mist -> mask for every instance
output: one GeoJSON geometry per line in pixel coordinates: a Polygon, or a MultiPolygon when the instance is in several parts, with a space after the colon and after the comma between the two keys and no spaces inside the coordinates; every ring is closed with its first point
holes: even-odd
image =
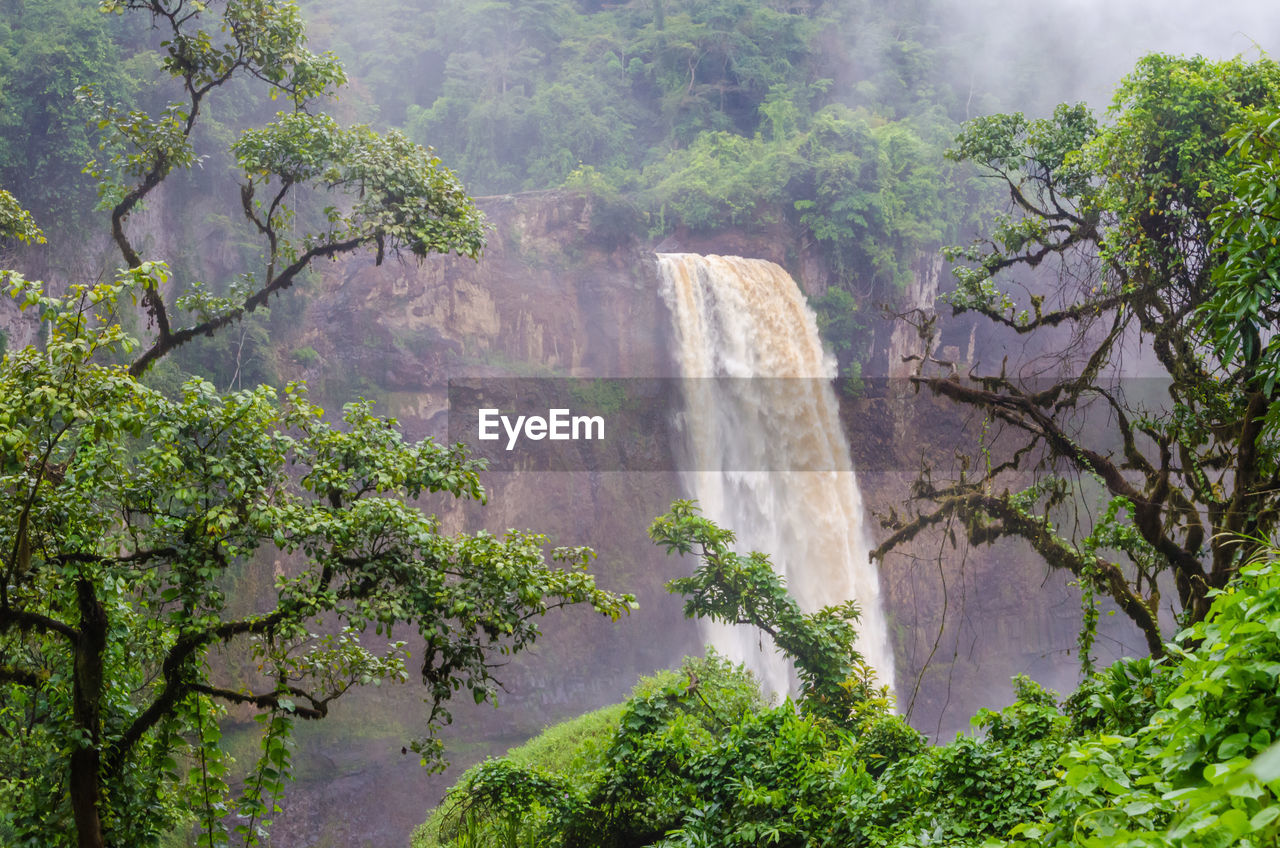
{"type": "Polygon", "coordinates": [[[1251,59],[1274,54],[1280,43],[1280,11],[1274,4],[1258,2],[1201,3],[1196,0],[1126,0],[1067,0],[1051,4],[1018,2],[1014,0],[945,0],[938,4],[940,33],[958,72],[952,83],[963,92],[967,75],[970,98],[965,118],[996,110],[1018,110],[1037,115],[1049,113],[1057,103],[1085,101],[1096,109],[1106,108],[1117,85],[1142,55],[1157,52],[1227,60],[1238,55],[1251,59]]]}

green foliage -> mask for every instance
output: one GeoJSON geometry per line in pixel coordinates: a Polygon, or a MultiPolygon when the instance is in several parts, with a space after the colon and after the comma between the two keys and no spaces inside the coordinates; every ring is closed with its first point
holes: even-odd
{"type": "MultiPolygon", "coordinates": [[[[1222,379],[1250,379],[1270,394],[1280,376],[1280,342],[1267,330],[1276,322],[1275,303],[1280,280],[1277,276],[1277,234],[1275,221],[1278,205],[1276,184],[1280,166],[1280,110],[1273,106],[1252,111],[1227,135],[1233,143],[1232,152],[1243,165],[1231,177],[1228,196],[1209,218],[1222,261],[1214,268],[1214,288],[1211,297],[1198,308],[1197,315],[1223,367],[1216,376],[1222,379]]],[[[1274,404],[1267,411],[1267,425],[1273,432],[1279,422],[1274,404]]]]}
{"type": "Polygon", "coordinates": [[[832,286],[819,297],[808,299],[814,311],[820,333],[835,354],[840,371],[856,367],[856,373],[846,374],[849,383],[860,383],[860,362],[856,357],[864,356],[868,351],[867,323],[864,316],[860,314],[858,301],[845,289],[832,286]]]}
{"type": "Polygon", "coordinates": [[[935,248],[959,221],[965,195],[954,186],[950,169],[940,156],[954,125],[937,115],[923,115],[907,121],[883,124],[865,111],[834,104],[794,122],[779,122],[781,135],[744,137],[726,131],[702,133],[689,145],[644,170],[644,197],[650,210],[663,209],[668,227],[678,224],[694,230],[712,230],[729,226],[757,226],[791,219],[810,232],[824,250],[843,285],[895,295],[911,275],[910,264],[921,251],[935,248]]]}
{"type": "Polygon", "coordinates": [[[446,0],[431,5],[419,23],[434,61],[443,71],[427,106],[409,106],[405,122],[414,136],[435,145],[484,191],[557,185],[581,162],[602,169],[638,169],[644,162],[661,157],[667,148],[688,146],[705,132],[727,131],[748,136],[759,126],[761,110],[775,86],[803,86],[815,60],[815,43],[823,23],[834,23],[835,15],[822,9],[817,17],[776,9],[765,3],[727,0],[669,3],[658,25],[646,9],[625,7],[582,13],[567,1],[465,3],[446,0]]]}
{"type": "Polygon", "coordinates": [[[829,839],[836,831],[840,810],[830,802],[849,793],[851,787],[867,781],[863,772],[849,772],[831,755],[831,729],[811,717],[799,715],[788,705],[748,715],[726,733],[718,745],[690,763],[695,793],[685,812],[681,824],[656,845],[675,846],[723,845],[738,848],[761,845],[800,846],[831,843],[829,839]]]}
{"type": "Polygon", "coordinates": [[[579,776],[599,767],[617,729],[624,705],[619,704],[602,708],[547,728],[535,738],[507,753],[506,757],[517,765],[538,767],[563,777],[579,776]]]}
{"type": "Polygon", "coordinates": [[[1209,615],[1182,634],[1163,669],[1126,663],[1112,669],[1108,679],[1089,696],[1090,705],[1104,721],[1104,732],[1084,738],[1064,754],[1043,807],[1044,815],[1015,829],[1019,845],[1047,845],[1150,846],[1273,845],[1280,834],[1279,773],[1273,734],[1280,705],[1275,686],[1280,670],[1280,646],[1274,626],[1280,609],[1280,574],[1274,560],[1247,565],[1234,585],[1216,595],[1209,615]],[[1146,712],[1146,721],[1133,721],[1146,712]]]}
{"type": "Polygon", "coordinates": [[[1129,736],[1147,723],[1159,703],[1168,692],[1167,659],[1153,660],[1148,657],[1118,661],[1100,674],[1094,674],[1085,679],[1066,704],[1068,712],[1079,735],[1090,733],[1129,736]]]}
{"type": "Polygon", "coordinates": [[[9,188],[38,219],[60,231],[88,225],[86,196],[91,183],[80,171],[92,155],[94,140],[74,95],[77,87],[92,82],[113,98],[129,98],[134,90],[132,71],[114,35],[117,28],[89,4],[75,0],[8,0],[0,5],[0,184],[9,188]]]}
{"type": "Polygon", "coordinates": [[[12,194],[0,188],[0,238],[11,239],[26,243],[45,243],[45,236],[36,224],[33,216],[19,204],[12,194]]]}
{"type": "Polygon", "coordinates": [[[846,827],[861,837],[855,844],[908,846],[932,844],[975,845],[1001,835],[1033,813],[1042,795],[1039,784],[1062,749],[1067,723],[1059,714],[1052,699],[1026,678],[1014,682],[1021,699],[1001,712],[983,711],[972,720],[975,726],[986,731],[986,738],[960,737],[950,745],[929,749],[914,757],[903,759],[885,769],[861,809],[853,810],[846,827]]]}
{"type": "Polygon", "coordinates": [[[414,835],[413,847],[505,844],[509,845],[612,844],[624,834],[658,836],[678,823],[689,793],[673,773],[702,753],[714,749],[726,729],[762,706],[756,681],[747,673],[713,654],[702,660],[688,659],[681,672],[664,672],[639,682],[627,703],[597,711],[553,728],[498,760],[489,760],[469,770],[450,792],[444,803],[414,835]]]}
{"type": "Polygon", "coordinates": [[[578,404],[598,414],[616,413],[626,406],[629,398],[626,384],[620,380],[610,380],[597,378],[589,382],[575,381],[569,384],[569,395],[578,404]]]}
{"type": "Polygon", "coordinates": [[[293,350],[292,356],[293,360],[305,367],[315,366],[320,360],[320,355],[313,347],[307,346],[293,350]]]}
{"type": "MultiPolygon", "coordinates": [[[[348,213],[331,206],[325,210],[329,226],[325,233],[307,236],[302,246],[307,252],[342,244],[376,240],[379,250],[405,248],[420,257],[430,253],[455,252],[475,258],[482,247],[482,219],[450,171],[441,166],[439,160],[395,132],[380,135],[363,126],[343,129],[332,118],[297,112],[280,114],[277,121],[259,130],[245,131],[232,149],[246,176],[245,190],[251,198],[261,183],[277,182],[282,192],[292,185],[313,182],[343,187],[357,198],[348,213]]],[[[287,261],[296,261],[300,249],[284,241],[279,249],[287,261]]]]}
{"type": "Polygon", "coordinates": [[[1153,657],[1165,650],[1157,609],[1171,580],[1186,624],[1207,614],[1209,591],[1224,586],[1258,543],[1274,531],[1278,515],[1273,475],[1280,464],[1280,447],[1266,421],[1275,417],[1276,385],[1260,365],[1262,327],[1271,323],[1266,270],[1273,231],[1266,199],[1275,193],[1264,167],[1267,143],[1251,143],[1280,105],[1280,66],[1270,59],[1225,61],[1150,55],[1120,84],[1106,122],[1081,105],[1060,105],[1048,119],[1028,120],[1020,114],[988,116],[966,124],[953,155],[974,162],[1009,191],[1009,208],[972,247],[950,249],[958,285],[946,298],[956,312],[971,312],[998,329],[1030,337],[1028,347],[1056,352],[1050,369],[1013,362],[972,380],[922,379],[932,391],[1002,420],[1008,461],[944,484],[923,478],[914,495],[923,506],[876,555],[949,516],[961,517],[972,544],[985,544],[1010,535],[1024,538],[1049,564],[1070,571],[1086,593],[1081,659],[1088,669],[1095,595],[1107,594],[1139,628],[1153,657]],[[1136,339],[1150,352],[1169,388],[1161,399],[1142,398],[1123,384],[1118,364],[1125,346],[1136,339]],[[1031,456],[1042,457],[1033,473],[1060,478],[1064,466],[1080,480],[1033,504],[1007,493],[1013,483],[1001,476],[1028,471],[1031,456]],[[1102,485],[1107,504],[1101,516],[1062,521],[1061,510],[1091,501],[1087,486],[1102,485]],[[1029,290],[1017,270],[1056,269],[1057,285],[1043,281],[1029,290]],[[1107,407],[1111,425],[1089,429],[1086,408],[1107,407]],[[1033,385],[1015,375],[1033,370],[1040,376],[1033,385]],[[1058,342],[1068,330],[1073,342],[1061,350],[1058,342]],[[1054,527],[1078,527],[1068,539],[1054,527]]]}
{"type": "Polygon", "coordinates": [[[789,150],[757,137],[748,139],[725,130],[699,134],[687,149],[674,153],[661,163],[645,173],[645,181],[652,184],[650,207],[664,206],[682,225],[698,231],[709,231],[725,227],[769,223],[780,219],[787,188],[801,164],[789,150]]]}
{"type": "MultiPolygon", "coordinates": [[[[624,705],[618,704],[596,710],[547,728],[532,740],[507,752],[500,767],[485,763],[467,770],[449,796],[414,833],[411,840],[412,848],[433,848],[467,839],[483,843],[482,836],[486,831],[520,829],[520,820],[527,816],[531,822],[537,817],[531,809],[517,810],[490,809],[485,803],[478,804],[470,791],[478,781],[489,780],[478,775],[481,770],[503,768],[516,780],[522,772],[514,771],[512,767],[540,775],[543,782],[566,781],[579,788],[587,786],[602,766],[605,753],[617,732],[624,705]]],[[[643,680],[637,688],[652,685],[643,680]]]]}
{"type": "MultiPolygon", "coordinates": [[[[558,800],[534,800],[532,810],[567,803],[564,816],[544,816],[540,830],[523,830],[508,844],[523,846],[882,846],[1073,846],[1173,848],[1274,845],[1280,833],[1280,746],[1275,741],[1280,670],[1280,565],[1274,551],[1245,567],[1236,583],[1215,595],[1210,615],[1180,635],[1164,660],[1123,660],[1087,681],[1060,712],[1054,695],[1023,676],[1014,679],[1015,703],[1000,711],[983,710],[972,720],[978,736],[961,736],[949,745],[929,747],[881,702],[865,701],[848,733],[784,707],[750,706],[723,725],[687,721],[682,710],[696,681],[664,688],[642,687],[627,703],[608,754],[581,772],[556,773],[558,800]]],[[[531,784],[508,760],[490,761],[487,790],[514,799],[531,784]]],[[[700,669],[697,684],[711,698],[711,687],[700,669]]],[[[453,792],[468,798],[465,779],[453,792]]]]}
{"type": "Polygon", "coordinates": [[[794,662],[803,688],[801,705],[807,713],[827,719],[842,727],[848,724],[855,709],[874,692],[873,672],[853,646],[858,610],[853,601],[825,607],[814,613],[803,613],[764,554],[756,551],[744,556],[731,550],[734,534],[700,515],[693,501],[674,501],[670,512],[655,519],[649,530],[650,537],[669,553],[696,554],[701,561],[692,576],[670,581],[667,590],[685,596],[685,616],[755,626],[769,635],[779,650],[794,662]]]}
{"type": "Polygon", "coordinates": [[[682,674],[664,674],[646,684],[642,683],[624,708],[618,732],[606,754],[604,769],[587,796],[589,802],[566,827],[566,844],[589,844],[591,837],[603,831],[609,844],[623,844],[648,837],[650,841],[676,825],[686,804],[698,795],[688,781],[688,774],[697,772],[698,757],[716,748],[725,732],[762,703],[756,681],[744,670],[711,653],[705,660],[686,660],[682,674]]]}
{"type": "MultiPolygon", "coordinates": [[[[11,273],[10,288],[23,305],[38,307],[51,326],[46,349],[15,352],[0,366],[0,486],[6,493],[0,543],[7,552],[0,602],[0,720],[7,827],[46,846],[70,840],[69,814],[84,828],[75,787],[88,780],[106,838],[116,844],[151,845],[190,809],[197,811],[207,845],[224,844],[227,814],[239,813],[249,845],[271,814],[289,773],[287,740],[293,719],[322,719],[331,702],[353,686],[407,679],[405,642],[393,641],[381,656],[360,645],[359,634],[410,626],[422,640],[420,673],[428,695],[430,727],[449,721],[447,701],[462,690],[479,702],[495,698],[492,656],[522,650],[539,635],[534,618],[561,604],[585,603],[614,618],[628,610],[631,599],[600,591],[584,570],[590,551],[565,547],[550,554],[565,570],[546,564],[544,537],[523,533],[444,536],[435,518],[406,503],[430,493],[482,499],[476,466],[457,448],[403,442],[392,421],[374,416],[365,401],[346,406],[340,424],[328,424],[298,384],[287,388],[282,399],[267,386],[220,396],[206,381],[188,380],[179,399],[167,398],[99,360],[137,345],[110,320],[120,295],[154,284],[162,269],[149,263],[110,284],[75,286],[60,300],[11,273]],[[229,793],[231,763],[221,743],[222,709],[225,703],[261,716],[264,748],[237,801],[229,793]],[[230,571],[271,548],[294,563],[251,614],[236,615],[225,588],[230,571]],[[249,680],[221,681],[207,660],[214,648],[242,644],[250,651],[260,672],[249,680]]],[[[423,758],[434,759],[438,747],[424,739],[423,758]]]]}
{"type": "Polygon", "coordinates": [[[886,710],[876,710],[859,724],[856,729],[855,741],[850,752],[853,758],[862,763],[869,773],[878,774],[893,763],[921,753],[925,746],[925,738],[902,718],[886,710]]]}

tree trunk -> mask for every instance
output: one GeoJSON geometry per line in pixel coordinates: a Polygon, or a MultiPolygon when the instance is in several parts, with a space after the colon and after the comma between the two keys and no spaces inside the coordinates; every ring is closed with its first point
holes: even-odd
{"type": "Polygon", "coordinates": [[[71,755],[71,770],[70,791],[79,848],[104,848],[104,844],[98,806],[98,776],[99,756],[96,748],[87,747],[78,749],[71,755]]]}
{"type": "Polygon", "coordinates": [[[100,756],[99,752],[100,712],[103,678],[103,659],[106,642],[107,622],[105,609],[97,599],[93,585],[88,579],[80,578],[77,584],[81,623],[80,637],[75,647],[73,697],[74,724],[84,737],[70,759],[70,796],[77,832],[79,848],[104,848],[99,803],[100,756]]]}

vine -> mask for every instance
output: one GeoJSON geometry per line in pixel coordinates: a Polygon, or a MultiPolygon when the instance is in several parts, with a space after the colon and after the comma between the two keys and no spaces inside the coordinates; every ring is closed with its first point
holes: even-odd
{"type": "MultiPolygon", "coordinates": [[[[196,727],[201,799],[200,810],[200,822],[201,834],[197,843],[200,848],[215,848],[228,843],[228,836],[220,821],[226,812],[225,805],[214,800],[224,795],[227,787],[224,778],[227,772],[224,753],[219,746],[222,736],[218,721],[206,721],[206,709],[204,696],[196,694],[194,698],[196,711],[196,727]]],[[[211,705],[207,705],[216,712],[218,708],[211,705]]]]}
{"type": "Polygon", "coordinates": [[[242,816],[248,813],[248,821],[236,826],[236,833],[243,837],[245,848],[260,845],[260,837],[266,836],[266,827],[271,823],[267,816],[281,811],[278,801],[290,776],[290,762],[288,741],[291,737],[294,707],[291,701],[281,697],[278,707],[267,713],[258,713],[254,718],[259,724],[266,725],[262,741],[262,752],[252,776],[246,783],[245,789],[237,805],[242,816]],[[264,800],[264,793],[270,796],[264,800]]]}

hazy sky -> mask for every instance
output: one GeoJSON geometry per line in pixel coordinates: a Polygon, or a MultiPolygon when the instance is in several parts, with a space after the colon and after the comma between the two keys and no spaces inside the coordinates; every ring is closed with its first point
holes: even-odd
{"type": "MultiPolygon", "coordinates": [[[[1050,3],[1033,0],[943,0],[940,28],[956,39],[955,46],[972,57],[971,83],[977,101],[983,94],[1015,101],[990,104],[999,108],[1046,109],[1056,102],[1086,100],[1096,107],[1106,106],[1113,88],[1143,53],[1158,52],[1228,58],[1240,54],[1256,59],[1260,50],[1280,55],[1280,3],[1266,2],[1183,0],[1060,0],[1050,3]]],[[[976,101],[973,115],[982,112],[976,101]]]]}

